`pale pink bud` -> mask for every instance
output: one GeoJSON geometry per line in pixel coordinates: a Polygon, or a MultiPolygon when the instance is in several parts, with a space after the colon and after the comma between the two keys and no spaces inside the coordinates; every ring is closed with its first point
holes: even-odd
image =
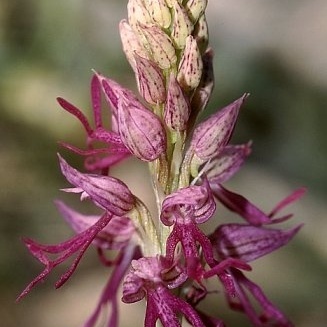
{"type": "Polygon", "coordinates": [[[151,13],[152,20],[157,24],[164,28],[169,28],[169,27],[171,23],[171,14],[168,6],[165,0],[148,0],[147,6],[148,8],[149,13],[151,13]]]}
{"type": "Polygon", "coordinates": [[[169,84],[167,94],[167,98],[165,108],[164,119],[167,125],[172,129],[177,131],[181,131],[185,130],[187,126],[187,122],[190,114],[190,107],[189,103],[175,77],[173,73],[170,76],[169,84]]]}
{"type": "Polygon", "coordinates": [[[145,5],[144,0],[129,0],[127,5],[128,15],[128,19],[130,26],[131,26],[135,29],[137,29],[138,23],[140,23],[144,25],[150,25],[152,24],[152,20],[150,15],[145,5]]]}
{"type": "Polygon", "coordinates": [[[168,69],[176,63],[177,59],[174,46],[171,40],[168,35],[163,32],[159,27],[155,26],[150,27],[140,24],[140,31],[144,36],[146,40],[147,44],[146,45],[149,49],[153,59],[159,66],[162,69],[168,69]]]}
{"type": "Polygon", "coordinates": [[[203,65],[200,52],[195,39],[191,35],[187,37],[185,49],[183,55],[181,59],[177,76],[177,79],[180,85],[186,90],[191,90],[196,88],[199,84],[201,79],[202,73],[203,65]]]}
{"type": "Polygon", "coordinates": [[[136,74],[136,66],[134,54],[136,53],[138,55],[144,58],[148,58],[148,54],[146,50],[139,40],[138,36],[125,19],[120,22],[119,27],[121,40],[124,52],[129,63],[133,69],[136,74]]]}
{"type": "Polygon", "coordinates": [[[119,100],[118,109],[118,116],[119,132],[122,140],[126,147],[138,158],[144,161],[152,161],[158,158],[166,149],[166,136],[165,131],[159,118],[153,113],[144,107],[139,101],[132,97],[126,97],[122,94],[119,100]]]}
{"type": "Polygon", "coordinates": [[[186,41],[187,36],[190,35],[193,29],[193,25],[184,7],[183,7],[177,2],[175,2],[174,7],[174,18],[171,36],[176,46],[181,49],[185,47],[186,41]]]}
{"type": "Polygon", "coordinates": [[[203,122],[199,124],[194,131],[190,147],[193,150],[197,157],[204,161],[209,160],[220,152],[228,142],[232,134],[240,108],[245,99],[249,95],[245,94],[242,97],[230,104],[211,116],[203,122]]]}
{"type": "Polygon", "coordinates": [[[201,15],[203,14],[207,5],[207,0],[188,0],[185,6],[190,16],[195,23],[201,15]]]}
{"type": "Polygon", "coordinates": [[[153,105],[160,104],[164,102],[166,98],[165,82],[163,75],[161,71],[157,65],[151,61],[141,57],[135,54],[136,68],[136,76],[138,84],[139,91],[143,98],[149,103],[153,105]]]}

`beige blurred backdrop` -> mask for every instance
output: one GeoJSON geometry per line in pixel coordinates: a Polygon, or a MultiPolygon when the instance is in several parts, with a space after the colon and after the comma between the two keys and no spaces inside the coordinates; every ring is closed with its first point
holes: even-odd
{"type": "MultiPolygon", "coordinates": [[[[59,188],[68,185],[59,172],[56,156],[58,150],[77,167],[81,167],[82,160],[59,147],[57,141],[62,140],[83,147],[84,135],[80,124],[56,105],[55,97],[61,95],[90,114],[89,83],[93,68],[135,90],[135,82],[121,49],[118,31],[119,20],[127,16],[126,8],[127,0],[0,0],[0,187],[0,313],[1,327],[80,327],[93,309],[109,272],[98,264],[94,249],[90,249],[71,280],[60,290],[53,290],[53,284],[65,267],[60,267],[41,285],[19,304],[15,304],[15,298],[26,284],[40,271],[41,267],[27,252],[19,239],[23,236],[33,237],[42,242],[56,243],[70,236],[71,232],[59,216],[52,202],[54,198],[66,199],[68,203],[78,205],[76,197],[59,193],[59,188]]],[[[209,0],[207,13],[211,43],[215,53],[216,90],[208,107],[211,111],[235,99],[245,92],[252,94],[240,115],[234,138],[234,142],[254,141],[253,154],[244,168],[229,184],[230,188],[245,195],[268,212],[277,201],[302,184],[308,186],[308,195],[290,208],[297,216],[284,227],[305,223],[303,230],[289,246],[255,263],[253,275],[270,298],[286,312],[298,327],[324,327],[327,320],[326,310],[327,298],[326,280],[327,272],[326,210],[327,118],[327,2],[323,0],[269,0],[209,0]]],[[[152,204],[151,190],[148,184],[146,167],[135,161],[127,161],[112,173],[121,177],[148,205],[152,204]]],[[[229,313],[219,295],[214,295],[205,310],[217,313],[226,318],[227,326],[249,326],[243,316],[229,313]]],[[[142,326],[143,313],[141,304],[122,306],[121,326],[142,326]]],[[[229,221],[233,215],[218,207],[216,221],[204,227],[209,231],[216,223],[229,221]]]]}

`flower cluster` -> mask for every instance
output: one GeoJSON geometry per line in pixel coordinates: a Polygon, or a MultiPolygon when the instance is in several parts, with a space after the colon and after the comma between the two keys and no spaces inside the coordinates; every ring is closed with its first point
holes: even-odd
{"type": "Polygon", "coordinates": [[[198,309],[197,305],[212,293],[207,286],[207,279],[215,278],[220,285],[232,309],[244,312],[254,326],[292,326],[291,322],[268,299],[260,288],[244,274],[251,269],[251,262],[287,244],[299,230],[301,225],[289,230],[270,227],[289,219],[291,215],[277,215],[284,207],[301,197],[305,189],[298,189],[279,203],[270,213],[265,213],[241,195],[227,189],[223,184],[238,171],[251,151],[251,142],[235,145],[229,144],[239,112],[248,95],[244,95],[199,123],[198,116],[206,107],[214,87],[213,52],[208,45],[208,31],[205,14],[207,0],[128,0],[128,20],[122,20],[119,27],[124,53],[135,74],[139,95],[95,71],[91,81],[91,100],[94,119],[94,128],[80,109],[62,98],[58,98],[59,105],[79,120],[86,132],[86,149],[80,149],[70,144],[62,143],[64,147],[85,158],[86,173],[73,168],[59,155],[61,172],[72,186],[62,191],[80,194],[82,200],[92,201],[99,209],[99,216],[87,216],[76,211],[60,201],[55,201],[59,211],[75,232],[75,236],[57,245],[42,245],[30,239],[23,239],[27,248],[44,266],[44,270],[26,287],[19,297],[23,297],[58,265],[76,255],[68,270],[57,280],[56,287],[62,286],[72,275],[87,248],[92,244],[97,250],[101,263],[113,269],[95,310],[83,327],[94,327],[104,306],[111,306],[107,327],[118,327],[118,288],[123,285],[122,302],[131,303],[146,299],[145,327],[154,327],[159,320],[164,327],[180,327],[184,318],[194,327],[213,326],[225,326],[222,320],[198,309]],[[119,179],[110,176],[110,168],[131,156],[148,163],[149,171],[158,210],[157,216],[153,217],[143,202],[119,179]],[[222,223],[208,236],[201,230],[200,225],[214,218],[217,203],[224,205],[242,219],[240,223],[222,223]],[[111,128],[102,122],[103,98],[110,110],[111,128]],[[114,250],[116,254],[115,260],[109,260],[107,253],[114,250]]]}

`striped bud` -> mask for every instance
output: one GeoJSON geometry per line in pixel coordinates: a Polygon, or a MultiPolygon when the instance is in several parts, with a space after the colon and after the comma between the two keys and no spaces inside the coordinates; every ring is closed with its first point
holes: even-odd
{"type": "Polygon", "coordinates": [[[191,35],[187,37],[185,49],[183,55],[181,59],[177,76],[177,80],[184,90],[191,90],[196,88],[199,84],[201,79],[202,73],[203,65],[200,52],[195,39],[191,35]]]}
{"type": "Polygon", "coordinates": [[[140,23],[144,25],[151,25],[152,23],[152,19],[145,5],[143,0],[129,0],[127,5],[128,15],[128,19],[130,26],[131,26],[135,29],[137,29],[138,23],[140,23]]]}
{"type": "Polygon", "coordinates": [[[143,98],[149,103],[153,105],[160,104],[164,102],[166,98],[165,82],[161,71],[157,65],[151,61],[141,57],[135,54],[136,68],[136,75],[139,91],[143,98]]]}
{"type": "Polygon", "coordinates": [[[204,110],[209,100],[213,90],[214,86],[214,82],[213,59],[213,52],[211,48],[209,48],[202,57],[203,66],[203,70],[201,79],[200,83],[195,92],[192,98],[191,105],[192,114],[196,117],[200,113],[204,110]]]}
{"type": "Polygon", "coordinates": [[[211,116],[203,122],[199,124],[194,131],[190,146],[198,158],[204,161],[206,161],[212,158],[220,152],[227,144],[232,134],[240,108],[248,94],[245,95],[211,116]]]}
{"type": "Polygon", "coordinates": [[[181,5],[183,1],[184,0],[166,0],[166,2],[169,8],[172,8],[176,2],[180,3],[181,5]]]}
{"type": "Polygon", "coordinates": [[[144,161],[152,161],[158,158],[166,149],[166,136],[165,131],[159,118],[153,113],[144,107],[136,98],[126,97],[122,94],[119,100],[118,109],[118,116],[119,132],[122,140],[126,147],[138,158],[144,161]]]}
{"type": "Polygon", "coordinates": [[[121,181],[113,177],[89,174],[83,174],[72,167],[58,154],[61,170],[63,174],[70,183],[76,187],[76,191],[85,193],[85,197],[88,197],[97,205],[115,215],[120,216],[124,215],[134,208],[135,204],[135,198],[126,185],[121,181]]]}
{"type": "Polygon", "coordinates": [[[170,76],[169,84],[167,94],[167,98],[165,107],[164,118],[165,122],[167,126],[176,131],[182,131],[186,129],[188,120],[190,113],[190,106],[188,101],[184,94],[184,93],[177,81],[173,73],[170,76]]]}
{"type": "Polygon", "coordinates": [[[155,26],[150,27],[140,24],[139,27],[140,32],[142,33],[146,40],[146,45],[149,49],[153,59],[159,66],[162,69],[168,69],[176,63],[177,59],[174,46],[171,40],[159,27],[155,26]]]}
{"type": "Polygon", "coordinates": [[[196,39],[200,52],[203,53],[205,52],[208,46],[209,35],[208,31],[208,27],[206,19],[204,14],[202,15],[201,15],[196,24],[194,27],[194,30],[192,34],[195,39],[196,39]]]}
{"type": "Polygon", "coordinates": [[[187,11],[194,22],[196,22],[198,19],[204,12],[207,5],[207,0],[188,0],[185,6],[187,11]]]}
{"type": "Polygon", "coordinates": [[[169,8],[165,0],[149,0],[147,5],[148,7],[149,12],[151,13],[152,19],[154,22],[164,28],[169,28],[169,27],[171,23],[171,16],[169,8]]]}
{"type": "Polygon", "coordinates": [[[189,18],[187,13],[184,7],[183,7],[177,2],[175,2],[174,7],[174,18],[172,31],[171,36],[176,46],[181,49],[185,47],[186,41],[187,36],[190,35],[193,29],[193,25],[189,18]]]}
{"type": "Polygon", "coordinates": [[[121,40],[124,52],[128,61],[135,73],[136,73],[136,66],[134,54],[136,53],[138,55],[144,58],[148,58],[148,53],[139,40],[138,36],[127,22],[125,19],[120,22],[119,27],[121,40]]]}

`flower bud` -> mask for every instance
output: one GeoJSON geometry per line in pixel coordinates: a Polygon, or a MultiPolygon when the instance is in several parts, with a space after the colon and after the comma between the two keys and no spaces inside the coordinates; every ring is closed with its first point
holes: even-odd
{"type": "Polygon", "coordinates": [[[136,98],[126,97],[122,94],[119,100],[118,107],[118,118],[119,130],[121,138],[126,147],[138,158],[144,161],[152,161],[158,158],[166,149],[166,138],[165,131],[159,118],[153,113],[144,107],[136,98]]]}
{"type": "Polygon", "coordinates": [[[128,15],[128,19],[130,26],[131,26],[135,29],[137,29],[138,23],[140,23],[147,26],[152,24],[152,20],[150,15],[145,5],[144,0],[129,0],[127,5],[128,15]]]}
{"type": "Polygon", "coordinates": [[[201,79],[202,73],[203,65],[200,52],[198,48],[196,40],[191,36],[187,36],[185,49],[182,57],[180,63],[177,76],[177,80],[184,90],[191,90],[196,88],[199,84],[201,79]]]}
{"type": "Polygon", "coordinates": [[[207,48],[208,44],[209,36],[208,31],[208,27],[206,19],[204,14],[200,16],[195,26],[192,34],[195,39],[196,39],[197,43],[198,46],[201,53],[204,53],[207,48]]]}
{"type": "Polygon", "coordinates": [[[121,40],[124,52],[128,61],[135,73],[136,73],[135,60],[134,54],[136,53],[138,55],[144,58],[148,58],[148,53],[141,43],[138,37],[138,36],[127,22],[125,19],[120,22],[119,27],[121,40]]]}
{"type": "Polygon", "coordinates": [[[180,3],[181,5],[183,1],[184,0],[166,0],[166,2],[169,8],[172,8],[176,2],[180,3]]]}
{"type": "Polygon", "coordinates": [[[240,108],[242,104],[247,96],[247,93],[239,99],[235,101],[207,119],[204,122],[200,123],[194,131],[190,146],[198,158],[204,161],[207,161],[219,153],[228,142],[232,134],[240,108]]]}
{"type": "Polygon", "coordinates": [[[173,73],[170,76],[169,84],[167,94],[167,98],[165,107],[164,118],[165,122],[167,126],[176,131],[181,131],[185,130],[187,126],[187,122],[190,114],[190,105],[187,98],[184,94],[173,73]]]}
{"type": "Polygon", "coordinates": [[[204,110],[209,100],[213,90],[214,86],[214,82],[213,59],[213,52],[211,48],[209,48],[202,57],[203,66],[203,70],[201,80],[199,85],[195,91],[194,95],[193,95],[191,103],[191,107],[192,115],[195,115],[194,119],[204,110]]]}
{"type": "Polygon", "coordinates": [[[163,32],[159,27],[155,26],[151,26],[149,27],[139,23],[139,29],[145,38],[147,43],[146,45],[149,49],[153,59],[159,66],[162,69],[168,69],[176,63],[177,59],[174,46],[171,40],[168,35],[163,32]]]}
{"type": "Polygon", "coordinates": [[[187,11],[194,22],[196,22],[200,16],[201,15],[203,14],[207,5],[207,0],[188,0],[185,6],[187,11]]]}
{"type": "Polygon", "coordinates": [[[187,13],[184,7],[183,7],[177,2],[175,2],[174,7],[174,19],[171,36],[175,44],[179,49],[183,49],[186,43],[186,39],[191,33],[193,29],[193,25],[189,18],[187,13]]]}
{"type": "Polygon", "coordinates": [[[165,82],[161,71],[157,65],[151,61],[147,59],[143,58],[139,56],[135,52],[136,71],[136,75],[139,91],[143,98],[149,103],[153,105],[160,104],[164,102],[166,98],[165,82]]]}
{"type": "Polygon", "coordinates": [[[133,92],[128,89],[125,88],[115,81],[106,77],[105,77],[99,73],[96,73],[96,77],[97,77],[100,83],[101,88],[102,88],[105,95],[106,100],[108,101],[113,110],[113,112],[116,116],[117,114],[119,98],[123,95],[128,98],[137,100],[137,99],[133,92]]]}
{"type": "Polygon", "coordinates": [[[149,0],[147,4],[150,13],[153,21],[160,26],[166,29],[170,27],[171,21],[171,16],[169,8],[165,0],[149,0]]]}
{"type": "MultiPolygon", "coordinates": [[[[115,215],[122,216],[134,208],[135,202],[135,198],[126,185],[121,181],[113,177],[89,174],[83,174],[72,167],[58,154],[60,163],[61,170],[63,174],[70,183],[76,187],[77,192],[83,192],[97,205],[115,215]]],[[[70,193],[75,191],[70,189],[70,193]]]]}

